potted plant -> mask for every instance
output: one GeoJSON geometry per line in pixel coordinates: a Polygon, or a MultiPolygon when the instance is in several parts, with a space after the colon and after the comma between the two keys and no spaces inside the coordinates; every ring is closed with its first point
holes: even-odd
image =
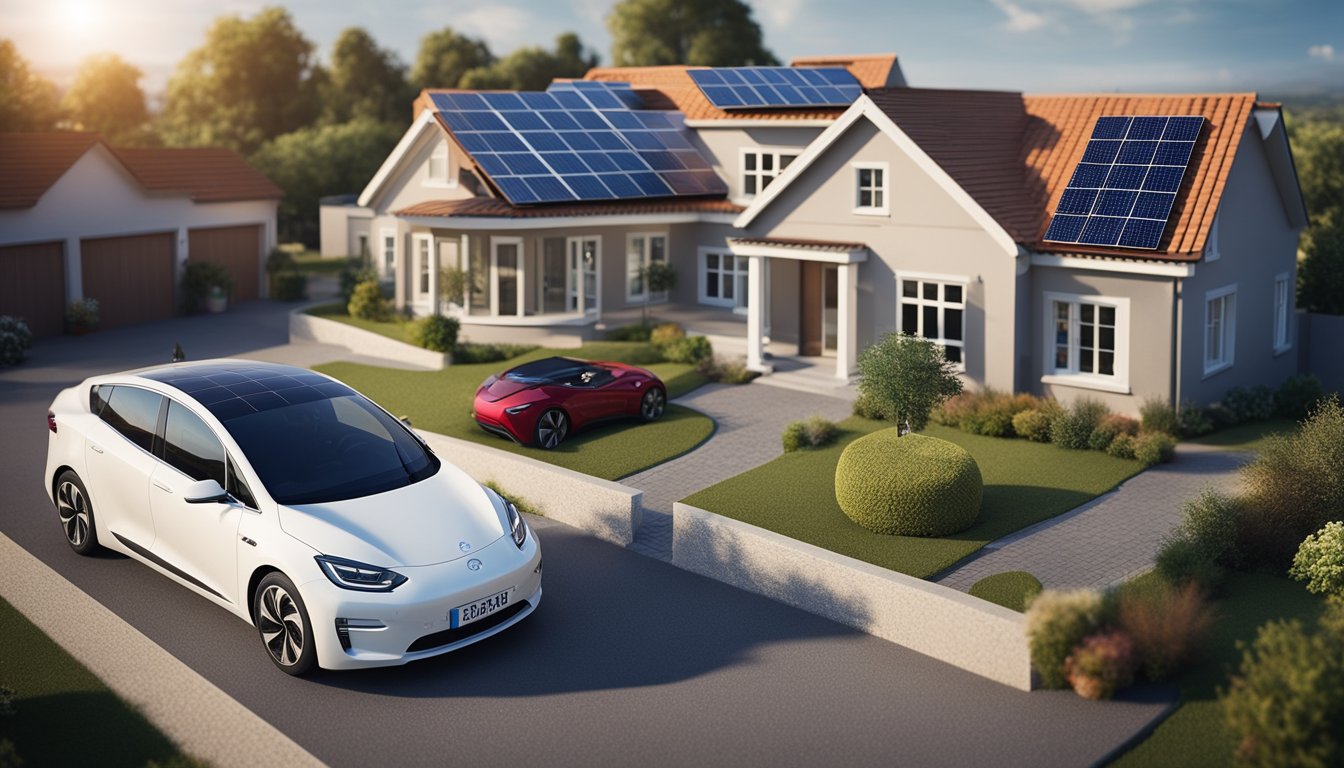
{"type": "Polygon", "coordinates": [[[210,313],[222,313],[227,307],[227,295],[223,287],[219,285],[212,285],[206,297],[206,304],[207,308],[210,313]]]}
{"type": "Polygon", "coordinates": [[[83,335],[96,329],[100,323],[99,305],[96,299],[86,297],[72,302],[67,308],[65,317],[67,328],[67,332],[73,335],[83,335]]]}
{"type": "Polygon", "coordinates": [[[207,308],[210,312],[222,312],[227,306],[227,297],[233,286],[233,281],[226,268],[219,264],[199,262],[188,262],[184,271],[180,293],[183,313],[188,314],[207,308]]]}

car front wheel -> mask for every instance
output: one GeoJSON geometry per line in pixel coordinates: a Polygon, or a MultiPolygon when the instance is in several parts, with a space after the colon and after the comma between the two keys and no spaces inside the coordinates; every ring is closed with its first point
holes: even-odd
{"type": "Polygon", "coordinates": [[[541,415],[537,423],[535,441],[537,447],[544,449],[553,449],[565,439],[569,428],[568,419],[565,413],[558,409],[550,409],[541,415]]]}
{"type": "Polygon", "coordinates": [[[86,489],[75,472],[67,470],[58,477],[56,492],[56,505],[59,519],[68,543],[75,552],[82,555],[90,555],[99,548],[94,522],[94,514],[86,489]]]}
{"type": "Polygon", "coordinates": [[[263,644],[273,663],[282,671],[295,676],[305,675],[316,667],[316,653],[310,621],[301,597],[291,581],[281,573],[273,572],[263,578],[254,597],[253,614],[263,644]]]}
{"type": "Polygon", "coordinates": [[[641,401],[640,416],[645,421],[652,421],[657,419],[664,413],[666,405],[666,397],[663,391],[658,388],[650,388],[644,395],[641,401]]]}

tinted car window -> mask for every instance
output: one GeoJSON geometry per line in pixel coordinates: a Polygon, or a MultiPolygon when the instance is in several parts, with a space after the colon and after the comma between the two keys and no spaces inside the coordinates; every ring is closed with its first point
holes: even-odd
{"type": "Polygon", "coordinates": [[[102,419],[132,442],[147,451],[152,451],[162,396],[148,390],[130,386],[118,386],[113,388],[100,415],[102,419]]]}
{"type": "Polygon", "coordinates": [[[349,395],[285,406],[230,419],[224,423],[272,498],[278,503],[293,505],[340,501],[390,491],[430,477],[439,469],[439,461],[400,423],[362,397],[349,395]]]}
{"type": "Polygon", "coordinates": [[[164,460],[174,467],[195,480],[215,479],[222,487],[226,487],[225,453],[221,443],[210,428],[200,418],[180,404],[170,400],[168,410],[164,444],[164,460]]]}
{"type": "Polygon", "coordinates": [[[94,385],[90,391],[90,409],[93,414],[100,415],[104,407],[114,388],[112,385],[94,385]]]}
{"type": "Polygon", "coordinates": [[[228,483],[225,487],[227,492],[240,502],[253,509],[259,508],[255,499],[245,481],[238,473],[233,458],[228,458],[228,483]]]}

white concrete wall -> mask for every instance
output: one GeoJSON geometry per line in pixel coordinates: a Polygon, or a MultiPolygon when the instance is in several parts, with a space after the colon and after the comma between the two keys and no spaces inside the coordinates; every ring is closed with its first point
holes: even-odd
{"type": "Polygon", "coordinates": [[[295,310],[290,314],[289,331],[291,340],[309,341],[340,346],[359,354],[395,360],[429,370],[441,370],[449,364],[449,355],[417,347],[347,324],[307,314],[301,310],[295,310]]]}
{"type": "Polygon", "coordinates": [[[358,255],[357,233],[369,234],[369,247],[371,257],[374,252],[374,233],[370,232],[370,225],[374,216],[370,210],[350,205],[324,205],[319,207],[320,237],[320,253],[325,258],[341,258],[358,255]]]}

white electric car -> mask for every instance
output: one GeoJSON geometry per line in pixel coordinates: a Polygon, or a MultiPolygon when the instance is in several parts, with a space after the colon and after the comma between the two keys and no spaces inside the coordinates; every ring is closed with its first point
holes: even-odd
{"type": "Polygon", "coordinates": [[[238,360],[218,360],[171,365],[91,378],[58,394],[48,413],[49,442],[44,482],[70,547],[84,555],[101,545],[139,560],[255,625],[270,659],[286,673],[400,664],[449,652],[504,630],[535,610],[541,597],[542,559],[538,542],[514,505],[439,457],[410,429],[359,393],[328,377],[298,367],[238,360]]]}

